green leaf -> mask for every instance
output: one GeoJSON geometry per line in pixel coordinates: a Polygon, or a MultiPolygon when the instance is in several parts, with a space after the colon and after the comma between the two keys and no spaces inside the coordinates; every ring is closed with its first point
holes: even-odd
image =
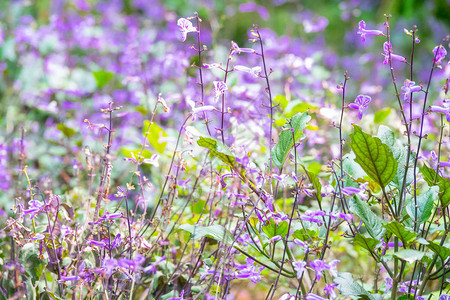
{"type": "Polygon", "coordinates": [[[59,124],[57,124],[57,129],[59,130],[68,138],[72,137],[76,132],[75,130],[61,123],[59,124]]]}
{"type": "MultiPolygon", "coordinates": [[[[397,170],[396,175],[393,179],[393,183],[398,187],[399,191],[402,187],[405,171],[406,162],[408,151],[408,147],[402,145],[400,141],[395,139],[394,133],[388,126],[380,125],[378,130],[377,137],[385,144],[389,147],[392,153],[394,158],[399,164],[397,170]]],[[[413,169],[408,167],[408,173],[406,177],[406,187],[412,182],[414,178],[413,169]]],[[[414,154],[410,151],[409,162],[408,166],[412,166],[414,163],[414,154]]]]}
{"type": "Polygon", "coordinates": [[[420,170],[423,176],[423,177],[428,184],[430,186],[437,185],[439,188],[439,198],[444,209],[447,205],[449,205],[450,203],[450,179],[442,177],[439,175],[436,176],[436,171],[435,170],[424,165],[420,170]],[[436,177],[436,181],[435,183],[435,178],[436,177]]]}
{"type": "Polygon", "coordinates": [[[394,253],[393,256],[409,263],[413,263],[414,262],[422,259],[425,253],[420,251],[408,249],[404,249],[394,253]]]}
{"type": "Polygon", "coordinates": [[[371,211],[368,204],[358,199],[358,198],[354,196],[349,198],[350,206],[350,211],[358,216],[363,221],[366,228],[371,237],[375,239],[380,240],[385,232],[385,230],[382,225],[382,220],[371,211]]]}
{"type": "Polygon", "coordinates": [[[294,139],[296,143],[297,141],[302,138],[304,129],[311,118],[306,112],[294,115],[291,119],[291,123],[294,133],[290,130],[291,126],[288,124],[285,125],[285,130],[282,131],[279,136],[279,141],[273,149],[273,162],[280,170],[285,163],[286,158],[294,144],[294,139]]]}
{"type": "Polygon", "coordinates": [[[341,294],[345,296],[350,297],[354,299],[377,300],[378,298],[368,292],[357,282],[353,278],[351,273],[343,272],[338,272],[338,276],[334,277],[334,282],[338,284],[338,288],[341,294]]]}
{"type": "Polygon", "coordinates": [[[277,235],[281,235],[284,239],[288,231],[288,222],[284,221],[278,224],[275,223],[273,219],[270,219],[268,224],[262,226],[262,230],[266,233],[269,238],[271,238],[277,235]]]}
{"type": "Polygon", "coordinates": [[[430,241],[429,242],[428,246],[427,244],[426,246],[440,257],[443,262],[450,256],[450,249],[447,247],[440,246],[440,245],[430,241]]]}
{"type": "Polygon", "coordinates": [[[200,239],[205,236],[210,238],[224,243],[229,245],[234,241],[230,233],[222,226],[217,224],[209,226],[205,226],[186,224],[182,224],[179,228],[179,230],[183,230],[191,233],[191,238],[195,240],[200,239]]]}
{"type": "Polygon", "coordinates": [[[142,155],[141,153],[141,149],[134,150],[130,150],[123,148],[122,151],[125,157],[129,158],[133,158],[140,162],[141,162],[145,159],[149,159],[152,157],[153,153],[146,149],[145,149],[142,151],[142,155]],[[140,158],[139,156],[141,154],[141,156],[140,158]]]}
{"type": "Polygon", "coordinates": [[[308,171],[304,165],[301,165],[308,177],[309,181],[313,184],[313,188],[315,189],[316,193],[316,197],[320,204],[321,200],[322,202],[322,197],[321,192],[322,186],[320,182],[318,177],[312,172],[308,171]]]}
{"type": "Polygon", "coordinates": [[[403,225],[396,221],[391,221],[393,222],[388,223],[382,226],[385,228],[391,233],[393,234],[401,240],[404,246],[405,245],[406,246],[408,242],[416,238],[417,234],[414,232],[407,230],[403,225]]]}
{"type": "Polygon", "coordinates": [[[356,161],[369,176],[373,180],[381,186],[384,187],[389,183],[390,183],[396,174],[398,162],[394,158],[387,145],[382,143],[380,139],[376,137],[373,137],[363,132],[359,126],[354,125],[354,133],[350,135],[352,141],[350,145],[356,156],[356,161]]]}
{"type": "Polygon", "coordinates": [[[366,237],[359,233],[357,233],[353,240],[353,244],[356,245],[360,246],[365,249],[369,251],[369,252],[373,252],[375,248],[380,242],[380,240],[366,237]]]}
{"type": "Polygon", "coordinates": [[[278,95],[274,97],[273,101],[275,104],[279,104],[282,109],[284,110],[288,104],[288,102],[285,96],[281,95],[278,95]]]}
{"type": "Polygon", "coordinates": [[[374,119],[374,123],[380,123],[384,121],[389,115],[391,112],[391,108],[385,108],[387,109],[380,110],[375,113],[374,119]]]}
{"type": "Polygon", "coordinates": [[[150,121],[145,120],[147,121],[144,121],[143,132],[144,137],[148,131],[147,138],[150,144],[154,149],[160,153],[163,153],[165,149],[167,144],[166,142],[160,143],[159,140],[160,138],[168,136],[166,132],[160,127],[155,123],[152,123],[150,126],[150,121]]]}
{"type": "Polygon", "coordinates": [[[200,146],[210,150],[211,155],[218,158],[223,162],[232,168],[234,168],[236,164],[236,160],[228,148],[219,141],[215,139],[211,138],[200,137],[197,143],[200,146]]]}
{"type": "Polygon", "coordinates": [[[104,87],[109,81],[113,79],[114,75],[113,73],[108,71],[103,70],[93,71],[93,75],[97,83],[97,87],[100,88],[104,87]]]}
{"type": "Polygon", "coordinates": [[[33,284],[40,279],[45,267],[45,261],[39,258],[39,251],[33,243],[28,243],[23,246],[20,253],[20,260],[29,274],[31,274],[31,281],[33,284]]]}
{"type": "MultiPolygon", "coordinates": [[[[439,188],[437,186],[433,186],[428,188],[428,190],[424,192],[417,196],[417,218],[419,223],[423,223],[427,221],[431,215],[434,205],[434,199],[438,199],[438,192],[439,188]]],[[[415,218],[415,207],[414,198],[410,197],[406,206],[406,211],[413,221],[415,218]]]]}

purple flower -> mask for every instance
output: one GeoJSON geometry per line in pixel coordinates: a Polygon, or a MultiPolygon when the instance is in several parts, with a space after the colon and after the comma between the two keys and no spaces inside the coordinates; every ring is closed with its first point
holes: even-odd
{"type": "Polygon", "coordinates": [[[300,261],[296,262],[293,262],[294,269],[297,273],[297,279],[300,279],[304,271],[306,266],[306,262],[304,261],[300,261]]]}
{"type": "Polygon", "coordinates": [[[403,100],[404,102],[408,102],[410,101],[411,93],[416,92],[418,92],[422,90],[422,87],[418,85],[415,85],[415,82],[410,80],[406,79],[403,86],[402,85],[401,89],[403,92],[403,100]]]}
{"type": "Polygon", "coordinates": [[[311,266],[314,270],[316,274],[316,278],[319,282],[322,276],[322,272],[325,270],[329,270],[330,268],[330,267],[326,262],[322,260],[317,259],[311,262],[310,263],[310,268],[311,266]]]}
{"type": "Polygon", "coordinates": [[[364,20],[361,20],[359,23],[357,34],[361,34],[362,42],[366,41],[365,40],[366,33],[367,35],[371,35],[384,36],[384,34],[382,31],[378,30],[367,30],[366,28],[366,24],[364,20]]]}
{"type": "Polygon", "coordinates": [[[71,281],[76,281],[80,279],[80,277],[78,276],[61,276],[60,282],[71,281]]]}
{"type": "Polygon", "coordinates": [[[216,101],[218,101],[218,98],[225,93],[226,90],[228,90],[228,88],[225,82],[221,81],[214,81],[213,83],[214,87],[213,90],[215,97],[216,101]]]}
{"type": "Polygon", "coordinates": [[[390,43],[391,42],[386,42],[383,44],[384,54],[385,58],[383,64],[385,64],[385,65],[389,63],[389,55],[392,60],[396,60],[401,62],[405,62],[407,61],[405,57],[395,54],[392,53],[392,47],[390,43]]]}
{"type": "Polygon", "coordinates": [[[385,280],[385,293],[387,293],[391,290],[393,286],[392,283],[393,285],[393,280],[391,278],[387,277],[385,280]]]}
{"type": "Polygon", "coordinates": [[[440,295],[439,300],[450,300],[450,295],[445,294],[441,294],[443,295],[440,295]]]}
{"type": "Polygon", "coordinates": [[[436,65],[440,67],[441,66],[441,62],[445,57],[447,54],[447,52],[445,48],[441,45],[437,46],[433,49],[433,52],[435,56],[433,60],[436,64],[436,65]]]}
{"type": "Polygon", "coordinates": [[[184,18],[180,18],[177,22],[178,27],[181,32],[182,36],[181,41],[183,42],[186,40],[187,36],[188,33],[193,32],[197,32],[196,26],[195,28],[190,21],[184,18]]]}
{"type": "Polygon", "coordinates": [[[306,297],[307,300],[326,300],[328,299],[319,296],[315,294],[308,294],[306,297]]]}
{"type": "Polygon", "coordinates": [[[30,214],[30,219],[33,219],[35,215],[39,213],[42,209],[44,207],[44,203],[40,201],[36,200],[30,200],[28,204],[28,209],[24,210],[24,214],[30,214]]]}
{"type": "Polygon", "coordinates": [[[333,283],[331,284],[327,284],[324,289],[325,293],[326,291],[327,296],[331,298],[331,299],[335,299],[337,296],[334,290],[338,285],[337,283],[333,283]]]}
{"type": "Polygon", "coordinates": [[[250,74],[257,78],[257,77],[261,77],[261,67],[259,66],[251,68],[246,67],[241,65],[237,65],[235,66],[234,66],[233,70],[245,72],[250,74]]]}
{"type": "Polygon", "coordinates": [[[450,104],[446,102],[443,103],[444,107],[438,106],[430,106],[429,110],[433,112],[436,112],[441,113],[446,115],[446,118],[447,122],[450,122],[450,104]]]}
{"type": "Polygon", "coordinates": [[[371,101],[371,97],[367,95],[358,95],[355,100],[354,103],[350,103],[348,106],[349,108],[358,110],[358,116],[360,120],[362,119],[363,111],[368,108],[368,105],[371,101]]]}
{"type": "Polygon", "coordinates": [[[156,266],[167,259],[166,258],[165,256],[162,256],[159,260],[152,264],[146,267],[145,267],[143,271],[147,273],[156,273],[157,271],[156,266]]]}
{"type": "Polygon", "coordinates": [[[263,267],[257,268],[253,263],[255,262],[250,258],[246,258],[246,263],[247,264],[235,267],[239,270],[236,276],[236,278],[242,279],[245,278],[249,278],[251,282],[256,283],[260,282],[261,280],[261,271],[265,268],[263,267]]]}
{"type": "Polygon", "coordinates": [[[365,188],[366,188],[369,182],[367,182],[363,184],[358,188],[354,187],[345,187],[342,189],[342,193],[348,196],[352,196],[355,194],[357,194],[361,196],[361,198],[366,200],[367,198],[367,197],[364,192],[365,192],[365,188]]]}
{"type": "Polygon", "coordinates": [[[278,241],[282,239],[283,238],[279,235],[277,235],[273,237],[269,240],[269,243],[273,243],[278,241]]]}
{"type": "Polygon", "coordinates": [[[235,55],[238,54],[243,53],[241,52],[248,53],[255,53],[257,52],[253,49],[249,48],[241,48],[233,41],[231,41],[231,50],[229,55],[229,59],[230,58],[235,55]]]}
{"type": "Polygon", "coordinates": [[[298,245],[304,248],[304,253],[307,253],[309,248],[307,244],[302,241],[298,239],[295,239],[293,240],[294,244],[298,245]]]}

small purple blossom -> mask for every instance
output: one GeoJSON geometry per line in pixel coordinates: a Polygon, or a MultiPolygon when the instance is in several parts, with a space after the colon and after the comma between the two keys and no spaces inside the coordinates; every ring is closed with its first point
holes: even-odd
{"type": "Polygon", "coordinates": [[[405,102],[409,102],[410,100],[411,94],[414,92],[418,92],[422,90],[422,87],[418,85],[415,85],[415,82],[410,80],[406,79],[403,86],[402,85],[401,89],[403,92],[403,101],[405,102]]]}
{"type": "Polygon", "coordinates": [[[333,283],[331,284],[327,284],[324,289],[325,293],[326,291],[327,296],[331,298],[331,299],[335,299],[337,296],[335,292],[335,288],[339,285],[337,283],[333,283]]]}
{"type": "Polygon", "coordinates": [[[438,67],[441,67],[441,63],[444,58],[446,57],[447,53],[447,52],[444,46],[440,45],[438,46],[437,46],[433,49],[434,57],[433,61],[435,62],[438,67]]]}
{"type": "Polygon", "coordinates": [[[395,54],[392,53],[392,47],[390,43],[391,42],[385,42],[383,45],[384,54],[385,58],[383,64],[387,65],[389,62],[389,56],[390,58],[390,59],[395,60],[402,62],[406,62],[407,61],[405,57],[395,54]]]}
{"type": "Polygon", "coordinates": [[[248,73],[254,76],[255,78],[260,77],[261,77],[261,67],[259,66],[251,68],[246,67],[241,65],[237,65],[235,66],[234,66],[233,70],[238,71],[240,71],[248,73]]]}
{"type": "Polygon", "coordinates": [[[368,108],[368,105],[371,101],[371,97],[367,95],[358,95],[354,101],[354,103],[350,103],[348,106],[349,108],[358,110],[358,116],[361,121],[362,117],[364,110],[368,108]]]}
{"type": "Polygon", "coordinates": [[[235,55],[237,54],[244,53],[255,53],[257,52],[253,49],[249,48],[241,48],[233,41],[231,41],[231,48],[230,52],[229,57],[230,58],[235,55]]]}
{"type": "Polygon", "coordinates": [[[443,105],[443,107],[439,106],[430,106],[429,110],[432,112],[436,112],[441,113],[446,115],[446,118],[447,122],[450,122],[450,105],[448,102],[444,102],[443,105]]]}
{"type": "Polygon", "coordinates": [[[298,278],[299,280],[303,273],[306,268],[307,263],[304,261],[297,261],[292,263],[294,267],[294,269],[297,273],[297,280],[298,278]]]}
{"type": "Polygon", "coordinates": [[[24,210],[24,214],[30,214],[30,219],[32,219],[34,218],[36,214],[40,213],[41,211],[44,207],[44,203],[38,200],[30,200],[28,204],[28,209],[24,210]]]}
{"type": "Polygon", "coordinates": [[[314,270],[316,274],[316,278],[319,282],[321,279],[323,271],[331,269],[330,268],[330,266],[323,260],[317,259],[311,262],[310,263],[310,268],[311,266],[314,270]]]}
{"type": "Polygon", "coordinates": [[[261,267],[257,268],[254,264],[254,261],[250,258],[246,257],[246,264],[239,266],[235,268],[239,270],[237,273],[236,278],[242,279],[246,278],[250,279],[251,282],[256,283],[260,282],[261,280],[261,271],[266,267],[261,267]]]}
{"type": "Polygon", "coordinates": [[[217,102],[220,96],[224,94],[227,89],[228,91],[228,88],[225,82],[221,81],[214,81],[213,84],[214,86],[213,91],[215,96],[216,102],[217,102]]]}
{"type": "Polygon", "coordinates": [[[184,18],[180,18],[177,22],[177,25],[179,29],[181,32],[182,38],[181,36],[181,41],[183,42],[186,40],[187,36],[188,33],[193,32],[197,32],[196,26],[195,28],[190,21],[184,18]]]}
{"type": "Polygon", "coordinates": [[[384,34],[382,31],[378,30],[367,30],[366,28],[366,24],[364,20],[359,21],[359,25],[357,33],[361,35],[362,42],[365,42],[366,35],[371,35],[384,36],[384,34]]]}

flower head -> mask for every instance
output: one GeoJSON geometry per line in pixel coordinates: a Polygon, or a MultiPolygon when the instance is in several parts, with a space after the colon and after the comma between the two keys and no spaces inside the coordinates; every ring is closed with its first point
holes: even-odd
{"type": "Polygon", "coordinates": [[[361,34],[362,42],[366,41],[365,40],[366,33],[368,35],[373,35],[384,36],[384,34],[382,31],[378,30],[367,30],[365,26],[366,26],[366,24],[364,20],[361,20],[359,23],[357,34],[361,34]]]}
{"type": "Polygon", "coordinates": [[[433,49],[434,57],[433,61],[434,61],[438,67],[441,67],[441,62],[445,57],[447,54],[447,52],[445,48],[441,45],[438,46],[437,46],[433,49]]]}
{"type": "Polygon", "coordinates": [[[241,65],[238,65],[234,66],[233,70],[242,71],[250,74],[254,76],[255,77],[260,77],[261,75],[261,67],[259,66],[251,68],[246,67],[241,65]]]}
{"type": "Polygon", "coordinates": [[[368,108],[368,105],[371,101],[371,97],[366,95],[358,95],[355,100],[354,103],[350,103],[348,106],[349,108],[358,110],[358,116],[360,120],[362,119],[362,115],[364,110],[368,108]]]}
{"type": "Polygon", "coordinates": [[[238,54],[243,53],[241,52],[248,53],[255,53],[257,52],[253,49],[249,48],[241,48],[233,41],[231,41],[231,48],[230,52],[229,57],[230,58],[235,55],[238,54]]]}
{"type": "Polygon", "coordinates": [[[383,45],[384,54],[385,58],[383,64],[385,64],[385,65],[389,63],[389,56],[391,60],[396,60],[401,62],[405,62],[407,61],[405,57],[392,53],[392,47],[390,43],[391,42],[385,42],[383,45]]]}
{"type": "Polygon", "coordinates": [[[197,32],[196,26],[195,28],[190,21],[184,18],[180,18],[177,22],[178,27],[181,32],[182,36],[181,40],[182,40],[183,43],[186,40],[187,36],[188,33],[193,32],[197,32]]]}
{"type": "Polygon", "coordinates": [[[335,299],[337,296],[334,290],[338,285],[337,283],[333,283],[331,284],[327,284],[324,289],[327,295],[328,296],[332,299],[335,299]]]}
{"type": "Polygon", "coordinates": [[[297,262],[293,262],[293,264],[294,268],[297,273],[297,279],[300,279],[304,271],[306,266],[306,262],[304,261],[299,261],[297,262]]]}
{"type": "Polygon", "coordinates": [[[418,85],[415,85],[415,82],[410,80],[406,79],[403,86],[402,85],[401,89],[403,92],[403,99],[405,102],[409,102],[411,97],[411,95],[413,92],[417,92],[422,90],[422,87],[418,85]]]}
{"type": "Polygon", "coordinates": [[[220,96],[224,94],[227,89],[228,91],[228,88],[225,82],[221,81],[214,81],[213,84],[214,86],[213,91],[215,95],[216,101],[217,101],[220,96]]]}
{"type": "Polygon", "coordinates": [[[441,113],[446,115],[446,118],[447,122],[450,122],[450,105],[448,102],[444,102],[443,107],[439,106],[430,106],[429,110],[433,112],[436,112],[441,113]]]}

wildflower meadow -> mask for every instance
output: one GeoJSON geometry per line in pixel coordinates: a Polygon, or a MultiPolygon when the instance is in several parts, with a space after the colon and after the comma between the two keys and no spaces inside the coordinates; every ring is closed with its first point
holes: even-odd
{"type": "Polygon", "coordinates": [[[2,0],[0,10],[0,299],[278,299],[282,300],[361,299],[450,299],[450,53],[450,6],[448,1],[286,0],[243,1],[195,0],[2,0]]]}

